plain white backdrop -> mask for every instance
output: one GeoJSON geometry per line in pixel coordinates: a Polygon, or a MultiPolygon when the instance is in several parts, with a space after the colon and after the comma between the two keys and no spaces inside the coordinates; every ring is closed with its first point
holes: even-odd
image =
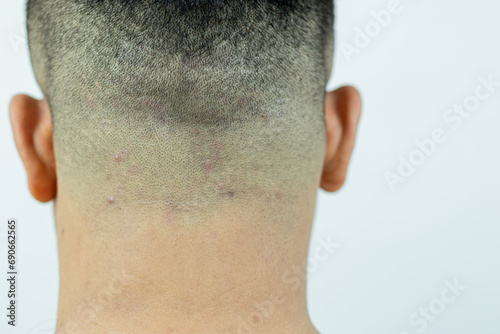
{"type": "MultiPolygon", "coordinates": [[[[340,0],[336,9],[336,52],[330,89],[346,83],[357,85],[363,95],[364,109],[357,145],[347,183],[342,191],[333,195],[320,192],[311,246],[312,251],[329,238],[338,245],[328,256],[317,257],[311,252],[308,287],[311,318],[321,333],[364,334],[500,334],[500,88],[494,84],[484,85],[485,80],[500,83],[500,2],[493,0],[340,0]],[[389,174],[393,184],[386,181],[389,174]]],[[[5,278],[0,282],[0,333],[53,333],[57,307],[58,281],[57,249],[51,204],[38,204],[29,194],[24,169],[15,149],[7,113],[9,100],[14,93],[22,92],[41,97],[30,66],[25,37],[24,1],[1,1],[0,10],[0,268],[6,274],[6,224],[8,218],[17,218],[20,224],[18,327],[6,326],[7,286],[5,278]]]]}

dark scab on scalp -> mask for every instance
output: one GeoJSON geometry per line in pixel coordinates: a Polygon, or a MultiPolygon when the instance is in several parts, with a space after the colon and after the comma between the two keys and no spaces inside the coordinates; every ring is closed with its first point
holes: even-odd
{"type": "Polygon", "coordinates": [[[225,185],[223,182],[215,184],[215,190],[218,191],[220,196],[226,198],[233,198],[235,195],[233,191],[225,191],[226,186],[225,185]]]}
{"type": "Polygon", "coordinates": [[[233,198],[235,196],[234,192],[230,191],[229,192],[225,192],[221,194],[222,197],[229,198],[233,198]]]}

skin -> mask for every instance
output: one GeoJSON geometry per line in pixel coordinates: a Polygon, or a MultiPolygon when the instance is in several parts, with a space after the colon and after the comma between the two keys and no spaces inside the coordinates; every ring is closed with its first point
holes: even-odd
{"type": "MultiPolygon", "coordinates": [[[[90,210],[72,196],[64,180],[59,177],[54,149],[51,113],[47,102],[24,95],[16,95],[10,103],[10,118],[16,145],[26,170],[29,188],[33,197],[41,202],[53,201],[58,235],[60,270],[60,288],[57,333],[318,333],[309,319],[306,302],[306,281],[302,273],[293,271],[306,260],[318,186],[329,192],[338,191],[344,183],[355,141],[361,110],[361,97],[355,88],[347,86],[325,94],[326,139],[323,166],[316,179],[293,202],[279,207],[272,201],[266,201],[267,196],[280,196],[280,189],[263,195],[264,200],[242,201],[227,191],[224,198],[229,199],[202,217],[161,210],[142,210],[138,207],[121,210],[116,210],[120,193],[108,197],[103,206],[90,210]],[[260,318],[255,305],[267,305],[269,315],[260,318]],[[200,220],[196,225],[178,224],[179,220],[185,221],[200,220]]],[[[112,154],[109,158],[119,165],[129,157],[126,150],[112,154]]],[[[205,161],[203,168],[209,171],[214,161],[205,161]]],[[[127,171],[133,176],[141,172],[137,167],[127,171]]],[[[223,189],[224,184],[217,184],[217,190],[223,189]]],[[[216,143],[212,152],[219,151],[216,143]]]]}

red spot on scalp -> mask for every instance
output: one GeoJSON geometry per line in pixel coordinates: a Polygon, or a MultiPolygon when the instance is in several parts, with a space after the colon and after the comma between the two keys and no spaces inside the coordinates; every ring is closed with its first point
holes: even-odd
{"type": "Polygon", "coordinates": [[[203,166],[204,172],[208,172],[212,170],[213,168],[214,159],[212,158],[207,158],[203,164],[203,166]]]}
{"type": "Polygon", "coordinates": [[[169,211],[168,211],[163,214],[163,222],[168,225],[171,224],[175,223],[175,217],[173,212],[169,211]]]}
{"type": "Polygon", "coordinates": [[[113,160],[116,162],[122,162],[126,160],[126,153],[122,151],[118,153],[113,156],[113,160]]]}

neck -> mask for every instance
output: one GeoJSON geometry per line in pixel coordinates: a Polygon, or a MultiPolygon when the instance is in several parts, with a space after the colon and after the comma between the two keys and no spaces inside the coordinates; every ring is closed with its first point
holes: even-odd
{"type": "Polygon", "coordinates": [[[151,213],[150,210],[130,209],[111,212],[104,210],[93,214],[60,195],[55,206],[58,237],[60,268],[60,288],[57,333],[190,333],[317,333],[309,319],[306,302],[306,279],[304,270],[296,270],[306,262],[314,206],[315,194],[311,194],[284,208],[270,202],[239,204],[235,201],[215,212],[200,214],[151,213]]]}

